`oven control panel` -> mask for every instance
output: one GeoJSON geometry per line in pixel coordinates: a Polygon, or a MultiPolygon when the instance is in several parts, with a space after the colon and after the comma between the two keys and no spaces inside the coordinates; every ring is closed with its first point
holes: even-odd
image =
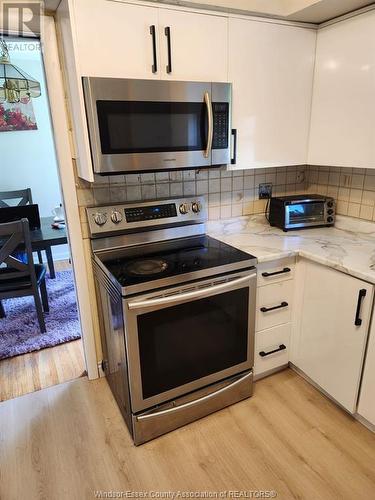
{"type": "Polygon", "coordinates": [[[168,218],[177,216],[177,211],[175,203],[170,203],[166,204],[161,204],[143,207],[143,206],[131,208],[124,208],[125,216],[128,223],[132,222],[143,221],[151,221],[159,219],[168,218]]]}
{"type": "Polygon", "coordinates": [[[91,236],[93,237],[129,231],[140,231],[154,228],[158,226],[204,223],[207,219],[207,208],[203,197],[190,197],[186,198],[173,200],[161,200],[146,202],[137,202],[130,204],[119,204],[111,206],[105,206],[91,207],[86,209],[91,236]]]}

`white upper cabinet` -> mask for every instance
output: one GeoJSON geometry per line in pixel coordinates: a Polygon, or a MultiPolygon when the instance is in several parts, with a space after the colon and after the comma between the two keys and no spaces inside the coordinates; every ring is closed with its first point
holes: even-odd
{"type": "Polygon", "coordinates": [[[237,130],[237,160],[235,168],[266,167],[305,164],[307,159],[308,138],[310,119],[312,87],[316,34],[314,30],[273,23],[235,18],[229,18],[229,81],[233,83],[233,120],[232,127],[237,130]]]}
{"type": "Polygon", "coordinates": [[[321,29],[318,33],[310,139],[308,164],[323,165],[357,167],[375,168],[375,10],[321,29]]]}
{"type": "Polygon", "coordinates": [[[85,76],[117,77],[124,78],[151,78],[181,80],[212,81],[227,81],[227,62],[228,58],[227,35],[228,18],[224,17],[181,11],[171,10],[104,0],[74,0],[74,19],[76,27],[77,49],[81,74],[85,76]]]}
{"type": "Polygon", "coordinates": [[[153,26],[155,30],[156,50],[158,41],[158,8],[147,7],[103,0],[74,0],[74,10],[71,17],[76,29],[76,48],[80,75],[85,76],[130,78],[160,78],[160,72],[153,73],[154,55],[153,36],[149,29],[153,26]]]}
{"type": "Polygon", "coordinates": [[[162,79],[198,81],[221,81],[226,82],[228,77],[228,38],[227,33],[229,20],[225,17],[164,9],[159,9],[160,61],[162,79]]]}

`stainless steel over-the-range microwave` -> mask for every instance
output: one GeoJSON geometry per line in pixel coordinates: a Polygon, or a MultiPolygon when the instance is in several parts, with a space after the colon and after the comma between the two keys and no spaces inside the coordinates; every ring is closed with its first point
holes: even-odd
{"type": "Polygon", "coordinates": [[[135,171],[150,171],[204,167],[231,163],[231,83],[213,83],[149,80],[85,77],[83,84],[94,172],[103,175],[135,171]]]}

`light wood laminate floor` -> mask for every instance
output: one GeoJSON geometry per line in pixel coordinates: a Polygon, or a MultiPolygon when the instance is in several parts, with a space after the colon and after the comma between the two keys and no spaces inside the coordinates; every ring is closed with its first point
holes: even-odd
{"type": "MultiPolygon", "coordinates": [[[[0,360],[0,401],[11,399],[32,392],[78,378],[86,373],[82,344],[82,340],[77,340],[60,345],[7,359],[0,360]]],[[[54,263],[56,271],[65,270],[71,268],[69,261],[58,261],[54,263]]]]}
{"type": "MultiPolygon", "coordinates": [[[[95,491],[186,491],[275,490],[279,499],[374,499],[375,485],[375,436],[323,396],[297,374],[289,369],[257,383],[253,397],[136,448],[133,444],[104,378],[91,382],[83,378],[0,404],[0,498],[6,500],[33,499],[95,499],[95,491]]],[[[233,498],[228,493],[221,498],[233,498]]]]}

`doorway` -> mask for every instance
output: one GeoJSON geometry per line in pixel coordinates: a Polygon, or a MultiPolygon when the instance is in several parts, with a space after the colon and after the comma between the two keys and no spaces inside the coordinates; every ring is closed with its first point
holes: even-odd
{"type": "MultiPolygon", "coordinates": [[[[81,328],[78,311],[70,249],[67,236],[68,232],[64,212],[49,104],[40,40],[30,38],[15,38],[7,36],[3,38],[10,63],[29,75],[40,84],[40,96],[15,102],[11,99],[0,98],[0,148],[2,153],[0,176],[0,224],[25,217],[29,220],[34,263],[44,268],[49,307],[49,312],[44,312],[45,332],[38,321],[33,296],[18,297],[1,299],[0,338],[0,401],[73,379],[86,373],[81,336],[81,328]]],[[[22,261],[22,255],[16,255],[22,261]]]]}

